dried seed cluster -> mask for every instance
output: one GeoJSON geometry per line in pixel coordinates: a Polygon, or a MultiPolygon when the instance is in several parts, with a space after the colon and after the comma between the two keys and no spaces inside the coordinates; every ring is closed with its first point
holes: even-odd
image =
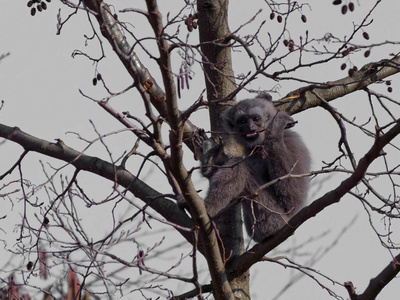
{"type": "MultiPolygon", "coordinates": [[[[284,20],[283,19],[282,15],[279,14],[276,19],[277,19],[277,22],[280,23],[284,20]]],[[[302,22],[306,23],[307,22],[307,18],[304,14],[300,16],[302,17],[301,18],[302,22]]],[[[276,14],[274,13],[276,12],[271,12],[269,18],[270,16],[271,21],[272,20],[274,19],[276,14]]]]}
{"type": "MultiPolygon", "coordinates": [[[[346,11],[350,11],[353,12],[355,8],[355,6],[353,2],[349,2],[348,4],[344,4],[341,6],[341,10],[342,14],[346,14],[348,12],[346,11]]],[[[342,0],[334,0],[333,3],[333,5],[340,5],[342,4],[342,0]]]]}
{"type": "Polygon", "coordinates": [[[196,12],[194,15],[190,14],[189,15],[187,19],[185,19],[185,23],[189,32],[191,32],[194,30],[192,29],[197,29],[198,25],[196,19],[198,19],[198,15],[196,12]]]}
{"type": "Polygon", "coordinates": [[[102,80],[102,75],[99,73],[98,72],[97,76],[92,79],[92,83],[95,87],[97,84],[97,82],[102,80]]]}
{"type": "Polygon", "coordinates": [[[286,47],[288,47],[288,48],[290,52],[294,51],[294,41],[292,39],[288,40],[285,39],[283,42],[286,47]]]}
{"type": "Polygon", "coordinates": [[[36,13],[36,11],[42,12],[42,11],[47,9],[47,2],[49,3],[52,1],[50,0],[46,0],[46,3],[45,1],[39,0],[30,0],[27,2],[27,6],[31,8],[31,14],[33,17],[36,13]]]}

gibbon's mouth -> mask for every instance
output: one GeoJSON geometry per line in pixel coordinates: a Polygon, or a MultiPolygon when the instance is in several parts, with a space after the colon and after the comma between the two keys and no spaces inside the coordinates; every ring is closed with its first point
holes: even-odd
{"type": "Polygon", "coordinates": [[[259,134],[257,131],[252,131],[254,132],[247,133],[244,135],[246,139],[250,139],[253,140],[258,138],[259,134]]]}

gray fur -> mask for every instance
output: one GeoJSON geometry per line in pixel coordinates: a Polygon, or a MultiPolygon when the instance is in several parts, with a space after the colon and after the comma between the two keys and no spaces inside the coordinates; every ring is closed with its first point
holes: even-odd
{"type": "MultiPolygon", "coordinates": [[[[244,157],[229,158],[221,154],[221,146],[214,147],[212,156],[207,158],[209,164],[203,172],[205,176],[209,177],[210,185],[208,194],[205,200],[207,210],[210,216],[214,217],[233,200],[239,197],[251,195],[262,185],[272,180],[288,174],[293,167],[293,174],[301,174],[309,172],[309,155],[308,151],[298,135],[287,128],[293,125],[294,121],[288,113],[276,110],[269,98],[260,96],[254,99],[248,99],[240,102],[225,112],[223,116],[227,133],[234,135],[235,141],[244,147],[244,157]]],[[[283,226],[291,216],[301,209],[305,203],[309,180],[306,176],[302,178],[290,178],[281,180],[261,191],[255,199],[244,198],[243,203],[244,222],[248,233],[256,241],[260,241],[283,226]]],[[[211,149],[210,144],[205,143],[207,149],[211,149]]],[[[206,163],[203,158],[202,165],[206,163]]]]}

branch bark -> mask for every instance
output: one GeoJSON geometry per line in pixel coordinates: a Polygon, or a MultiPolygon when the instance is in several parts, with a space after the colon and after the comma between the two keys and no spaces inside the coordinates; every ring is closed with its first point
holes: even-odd
{"type": "Polygon", "coordinates": [[[321,100],[314,94],[318,94],[323,99],[328,102],[344,96],[355,91],[364,89],[367,86],[373,83],[378,82],[389,76],[393,75],[400,72],[400,56],[397,56],[389,60],[385,59],[378,62],[369,63],[364,66],[351,77],[347,77],[334,81],[319,85],[314,85],[306,86],[291,92],[286,96],[278,101],[274,101],[275,106],[280,110],[284,110],[291,114],[295,114],[307,109],[319,106],[321,105],[321,100]]]}
{"type": "Polygon", "coordinates": [[[55,143],[51,143],[45,140],[37,138],[26,133],[15,127],[10,127],[0,123],[0,136],[16,143],[22,146],[27,151],[37,152],[47,156],[62,160],[72,165],[79,170],[91,172],[112,181],[124,187],[147,204],[170,222],[189,229],[186,231],[177,229],[188,241],[192,242],[193,237],[190,231],[194,226],[193,221],[172,201],[164,197],[163,195],[152,188],[128,171],[124,169],[96,157],[86,155],[67,146],[60,140],[55,143]]]}
{"type": "MultiPolygon", "coordinates": [[[[236,88],[232,65],[231,48],[227,46],[226,37],[230,35],[228,23],[228,0],[197,0],[198,15],[199,33],[203,58],[203,66],[209,104],[210,123],[212,132],[221,132],[223,128],[220,116],[222,112],[235,102],[234,98],[227,101],[222,102],[217,99],[223,99],[234,92],[236,88]]],[[[224,261],[228,260],[240,255],[244,251],[242,222],[240,206],[236,206],[221,217],[217,225],[221,242],[221,256],[224,261]]],[[[229,294],[225,294],[225,297],[220,299],[233,299],[232,290],[236,299],[249,299],[249,278],[248,273],[244,273],[239,276],[229,278],[229,294]]],[[[220,288],[213,283],[214,289],[220,288]]]]}
{"type": "Polygon", "coordinates": [[[376,278],[371,279],[370,283],[366,289],[362,294],[357,296],[357,300],[362,300],[375,299],[385,286],[399,274],[400,270],[400,254],[398,254],[382,271],[382,272],[375,277],[376,278]]]}
{"type": "MultiPolygon", "coordinates": [[[[137,90],[142,94],[142,98],[147,96],[142,93],[143,90],[149,96],[152,104],[157,110],[163,118],[168,119],[166,99],[170,99],[174,97],[175,90],[171,74],[167,74],[171,69],[162,69],[168,66],[168,59],[165,57],[169,55],[165,50],[165,45],[160,45],[161,60],[162,64],[161,69],[163,73],[164,84],[167,89],[167,93],[160,87],[145,66],[141,62],[139,58],[129,44],[120,28],[118,21],[111,12],[110,8],[104,1],[96,0],[83,0],[84,4],[96,18],[103,35],[108,41],[119,58],[135,82],[135,84],[139,84],[142,88],[137,90]]],[[[197,129],[189,120],[185,120],[183,133],[185,144],[193,151],[192,137],[197,129]]],[[[150,5],[149,10],[150,15],[149,20],[158,34],[161,34],[160,29],[156,21],[159,16],[153,14],[152,2],[157,3],[154,1],[148,1],[150,5]]],[[[163,41],[160,39],[159,43],[163,41]]]]}

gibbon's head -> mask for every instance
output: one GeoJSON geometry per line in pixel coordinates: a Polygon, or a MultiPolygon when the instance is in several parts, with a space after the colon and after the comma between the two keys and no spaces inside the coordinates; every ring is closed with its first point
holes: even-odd
{"type": "Polygon", "coordinates": [[[268,126],[276,114],[277,110],[272,103],[270,94],[259,95],[257,98],[243,100],[223,113],[223,116],[225,128],[228,133],[233,133],[237,142],[243,145],[247,149],[251,149],[258,145],[263,144],[265,140],[268,126]]]}

